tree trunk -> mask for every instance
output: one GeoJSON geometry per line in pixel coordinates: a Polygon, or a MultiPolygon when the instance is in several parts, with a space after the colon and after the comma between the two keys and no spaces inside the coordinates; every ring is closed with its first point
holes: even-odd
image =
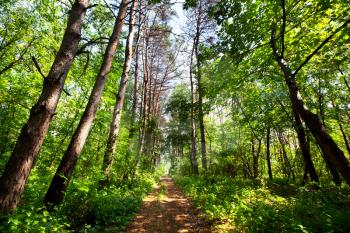
{"type": "Polygon", "coordinates": [[[95,84],[89,98],[89,100],[78,126],[63,157],[54,177],[46,194],[44,201],[46,205],[55,205],[60,204],[63,200],[64,195],[67,188],[76,164],[91,128],[94,119],[95,119],[97,108],[101,98],[105,83],[111,68],[115,52],[118,46],[120,36],[125,16],[128,6],[128,1],[122,0],[119,7],[119,11],[115,23],[114,28],[106,49],[100,71],[96,78],[95,84]]]}
{"type": "Polygon", "coordinates": [[[148,59],[149,39],[149,35],[147,31],[148,25],[147,21],[146,20],[144,27],[143,33],[144,41],[144,49],[145,47],[143,54],[143,76],[141,104],[140,115],[140,122],[139,145],[138,154],[140,154],[143,152],[144,140],[146,128],[147,103],[147,92],[149,75],[148,64],[148,59]]]}
{"type": "Polygon", "coordinates": [[[195,92],[194,88],[193,71],[193,61],[194,45],[193,47],[191,56],[190,69],[190,76],[191,96],[191,154],[190,158],[192,167],[192,171],[194,174],[198,174],[199,173],[198,168],[197,156],[196,149],[196,133],[195,114],[195,92]]]}
{"type": "Polygon", "coordinates": [[[348,139],[346,134],[344,130],[340,119],[341,119],[339,114],[339,110],[340,111],[338,107],[335,103],[336,102],[332,101],[332,105],[335,110],[336,117],[338,124],[339,127],[342,134],[343,139],[346,146],[347,151],[350,156],[350,147],[348,139]]]}
{"type": "Polygon", "coordinates": [[[322,150],[318,144],[318,149],[324,160],[327,168],[331,176],[333,181],[336,185],[340,185],[341,183],[341,178],[336,168],[333,163],[326,159],[324,154],[322,150]]]}
{"type": "Polygon", "coordinates": [[[273,179],[272,172],[270,156],[270,128],[269,126],[267,130],[266,141],[266,155],[268,170],[269,179],[271,180],[273,179]]]}
{"type": "MultiPolygon", "coordinates": [[[[315,168],[311,157],[310,149],[308,143],[306,139],[306,135],[299,115],[296,110],[296,109],[293,108],[293,113],[295,121],[296,122],[295,127],[297,134],[299,143],[304,161],[305,161],[305,170],[310,174],[310,178],[312,181],[319,182],[319,179],[315,168]]],[[[307,181],[303,179],[303,184],[307,181]]]]}
{"type": "MultiPolygon", "coordinates": [[[[140,1],[138,12],[138,29],[136,38],[135,49],[135,57],[134,76],[133,97],[132,107],[132,111],[130,119],[130,125],[128,139],[128,148],[126,156],[128,159],[130,155],[134,144],[132,140],[134,136],[136,130],[135,121],[137,113],[138,99],[139,94],[138,91],[138,82],[139,76],[138,78],[139,70],[139,46],[141,30],[141,26],[143,17],[142,6],[141,2],[140,1]]],[[[136,160],[128,165],[128,169],[127,173],[131,173],[131,179],[133,179],[135,172],[135,170],[138,165],[140,160],[140,156],[138,155],[137,155],[136,160]]]]}
{"type": "Polygon", "coordinates": [[[198,92],[198,111],[199,125],[201,141],[201,150],[202,166],[204,170],[207,170],[206,146],[205,133],[204,119],[203,108],[203,92],[201,72],[201,66],[199,54],[199,45],[201,33],[201,22],[202,24],[201,18],[203,13],[202,4],[203,6],[202,0],[200,0],[199,3],[199,7],[197,16],[196,29],[196,33],[194,43],[194,49],[196,60],[196,69],[198,92]]]}
{"type": "Polygon", "coordinates": [[[259,170],[259,166],[258,161],[261,148],[261,140],[258,140],[258,149],[259,150],[255,151],[255,143],[253,137],[251,142],[252,144],[252,148],[253,164],[253,178],[255,178],[255,180],[258,176],[259,170]]]}
{"type": "Polygon", "coordinates": [[[280,143],[281,147],[281,155],[283,163],[283,170],[285,175],[287,175],[288,180],[290,176],[290,166],[289,161],[287,155],[287,153],[285,149],[285,144],[283,138],[283,136],[281,132],[277,131],[277,137],[280,143]]]}
{"type": "Polygon", "coordinates": [[[338,124],[342,134],[344,142],[346,146],[346,148],[348,152],[349,156],[350,154],[350,146],[346,135],[341,123],[340,122],[339,120],[338,123],[338,124]]]}
{"type": "Polygon", "coordinates": [[[38,157],[39,152],[42,145],[50,123],[53,116],[65,82],[66,77],[76,54],[81,35],[81,29],[88,5],[90,0],[76,0],[71,9],[67,25],[60,48],[55,58],[48,76],[44,79],[42,92],[36,104],[32,107],[28,121],[23,127],[11,156],[0,179],[0,214],[5,213],[16,208],[28,177],[38,157]]]}
{"type": "Polygon", "coordinates": [[[295,76],[292,72],[287,63],[277,52],[277,48],[275,42],[274,33],[273,33],[271,43],[273,52],[276,60],[284,75],[285,80],[289,91],[289,95],[293,108],[295,108],[315,138],[318,144],[323,152],[326,159],[333,164],[339,171],[349,186],[350,186],[350,164],[343,152],[338,146],[333,139],[328,133],[325,127],[318,116],[310,111],[305,105],[298,88],[296,82],[295,76]]]}
{"type": "Polygon", "coordinates": [[[138,98],[138,82],[139,76],[138,78],[139,66],[139,46],[141,29],[142,17],[142,7],[141,2],[139,6],[138,23],[138,29],[136,39],[135,58],[134,77],[133,96],[132,111],[130,120],[129,139],[129,152],[131,149],[131,145],[130,141],[133,137],[135,133],[135,121],[137,112],[138,98]]]}
{"type": "MultiPolygon", "coordinates": [[[[135,13],[137,5],[137,0],[133,0],[130,12],[129,29],[129,33],[127,38],[125,54],[125,60],[123,70],[121,77],[117,96],[116,101],[114,108],[112,121],[110,126],[110,130],[103,161],[103,165],[102,169],[106,180],[108,182],[110,174],[111,169],[113,164],[113,159],[115,152],[120,126],[121,115],[125,97],[126,90],[129,79],[129,74],[131,66],[132,56],[132,48],[134,36],[134,23],[135,13]]],[[[101,182],[101,184],[105,182],[101,182]]]]}

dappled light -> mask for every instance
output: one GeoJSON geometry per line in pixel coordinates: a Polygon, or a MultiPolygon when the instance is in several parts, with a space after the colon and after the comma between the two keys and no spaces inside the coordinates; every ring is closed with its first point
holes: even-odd
{"type": "Polygon", "coordinates": [[[188,199],[185,198],[183,193],[174,184],[170,177],[165,177],[160,180],[160,185],[165,188],[162,192],[160,187],[158,187],[146,198],[145,198],[140,210],[135,216],[133,221],[125,232],[125,233],[150,232],[169,232],[173,233],[190,232],[211,232],[208,226],[204,225],[200,225],[204,223],[198,219],[195,214],[197,212],[191,204],[188,199]]]}
{"type": "Polygon", "coordinates": [[[257,0],[251,1],[223,0],[0,0],[0,233],[49,233],[137,233],[141,232],[158,233],[199,232],[228,233],[298,233],[350,233],[350,15],[349,0],[257,0]]]}

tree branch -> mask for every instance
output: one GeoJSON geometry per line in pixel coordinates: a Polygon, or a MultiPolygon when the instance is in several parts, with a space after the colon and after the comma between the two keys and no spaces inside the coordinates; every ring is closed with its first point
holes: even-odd
{"type": "Polygon", "coordinates": [[[339,27],[330,35],[314,50],[311,54],[307,56],[304,62],[297,68],[293,74],[293,76],[297,76],[296,75],[303,67],[305,65],[312,59],[312,57],[318,53],[326,43],[327,43],[340,31],[347,26],[350,22],[350,18],[346,21],[339,27]]]}
{"type": "Polygon", "coordinates": [[[98,4],[94,4],[89,6],[85,9],[87,10],[92,8],[98,6],[98,4]]]}
{"type": "Polygon", "coordinates": [[[281,55],[283,58],[284,54],[285,46],[284,40],[286,23],[286,13],[285,4],[285,0],[281,0],[282,6],[283,15],[282,17],[283,21],[281,31],[281,36],[280,34],[281,38],[281,55]]]}
{"type": "Polygon", "coordinates": [[[31,58],[36,68],[42,77],[45,79],[47,77],[42,73],[41,69],[34,56],[31,56],[31,58]]]}
{"type": "Polygon", "coordinates": [[[87,53],[87,51],[85,51],[86,48],[91,45],[101,43],[101,44],[103,43],[107,43],[102,41],[103,40],[108,40],[108,38],[104,37],[98,37],[100,38],[93,39],[88,41],[79,48],[76,54],[76,56],[81,55],[79,54],[87,53]]]}
{"type": "Polygon", "coordinates": [[[68,96],[72,96],[71,95],[67,90],[63,88],[63,90],[62,88],[63,92],[68,96]]]}

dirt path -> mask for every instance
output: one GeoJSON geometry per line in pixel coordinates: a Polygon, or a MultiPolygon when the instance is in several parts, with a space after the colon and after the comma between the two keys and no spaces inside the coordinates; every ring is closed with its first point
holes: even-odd
{"type": "Polygon", "coordinates": [[[170,177],[163,177],[161,181],[160,185],[145,199],[141,208],[134,218],[134,219],[125,232],[126,233],[138,233],[142,232],[157,233],[194,232],[199,232],[203,233],[210,232],[210,227],[205,225],[203,221],[196,217],[196,211],[188,199],[187,200],[182,192],[174,183],[170,177]]]}

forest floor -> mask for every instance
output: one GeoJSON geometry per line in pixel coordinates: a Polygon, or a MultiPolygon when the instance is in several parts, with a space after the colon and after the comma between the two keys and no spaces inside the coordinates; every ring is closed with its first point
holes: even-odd
{"type": "Polygon", "coordinates": [[[136,233],[145,232],[156,233],[194,232],[198,232],[202,233],[211,232],[210,227],[204,220],[198,217],[198,212],[199,212],[185,196],[181,190],[176,186],[171,177],[162,177],[159,185],[145,198],[139,211],[135,216],[133,220],[127,228],[125,233],[136,233]]]}

